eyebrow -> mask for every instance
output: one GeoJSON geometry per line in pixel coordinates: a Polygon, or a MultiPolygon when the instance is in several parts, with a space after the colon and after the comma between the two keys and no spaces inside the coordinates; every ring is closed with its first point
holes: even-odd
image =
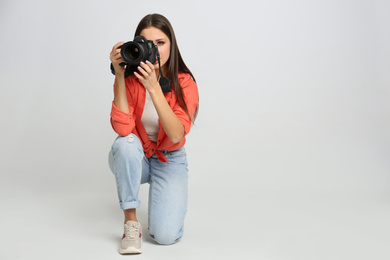
{"type": "Polygon", "coordinates": [[[154,41],[165,41],[165,39],[163,38],[159,38],[161,39],[157,39],[154,41]]]}

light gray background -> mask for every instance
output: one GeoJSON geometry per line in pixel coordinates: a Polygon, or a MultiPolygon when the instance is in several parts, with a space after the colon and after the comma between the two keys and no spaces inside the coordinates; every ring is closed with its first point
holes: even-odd
{"type": "MultiPolygon", "coordinates": [[[[185,234],[181,242],[171,247],[156,246],[149,239],[145,228],[144,253],[135,258],[153,259],[389,259],[390,229],[390,113],[390,32],[390,1],[371,0],[265,1],[82,1],[49,1],[1,0],[0,5],[0,104],[1,108],[0,259],[124,259],[116,252],[122,232],[122,214],[118,206],[114,180],[107,164],[107,153],[116,136],[109,123],[113,78],[109,71],[109,53],[115,42],[131,40],[137,23],[146,14],[156,12],[164,14],[173,24],[183,58],[196,77],[200,94],[200,112],[196,125],[188,136],[187,150],[190,164],[190,195],[185,234]]],[[[146,228],[147,185],[140,192],[143,203],[139,211],[141,222],[146,228]]]]}

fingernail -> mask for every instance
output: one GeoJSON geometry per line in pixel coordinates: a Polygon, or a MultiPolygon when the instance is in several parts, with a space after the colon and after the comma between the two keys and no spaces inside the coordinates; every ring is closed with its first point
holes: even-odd
{"type": "Polygon", "coordinates": [[[151,62],[147,60],[146,63],[151,63],[151,62]]]}
{"type": "Polygon", "coordinates": [[[145,63],[141,61],[140,64],[142,65],[146,64],[145,63]]]}

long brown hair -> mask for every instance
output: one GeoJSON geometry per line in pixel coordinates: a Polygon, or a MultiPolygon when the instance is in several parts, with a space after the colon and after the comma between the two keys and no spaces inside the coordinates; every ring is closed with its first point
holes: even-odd
{"type": "Polygon", "coordinates": [[[192,119],[189,113],[187,106],[185,102],[185,98],[179,83],[178,76],[178,72],[188,73],[192,78],[195,82],[195,78],[184,62],[181,56],[177,43],[173,28],[168,19],[162,15],[158,14],[149,14],[142,19],[139,23],[136,29],[134,37],[140,35],[141,31],[146,28],[150,27],[154,27],[159,29],[168,36],[171,44],[170,49],[170,56],[165,65],[166,67],[166,76],[171,83],[176,95],[178,102],[180,106],[187,114],[192,122],[194,122],[197,115],[198,107],[197,107],[192,119]]]}

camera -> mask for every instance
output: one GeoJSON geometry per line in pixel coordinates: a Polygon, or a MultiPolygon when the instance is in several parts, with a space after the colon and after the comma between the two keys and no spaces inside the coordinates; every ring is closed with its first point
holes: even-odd
{"type": "MultiPolygon", "coordinates": [[[[121,56],[124,61],[119,65],[126,66],[125,71],[124,78],[128,77],[133,74],[136,70],[141,61],[143,62],[150,61],[153,65],[158,57],[159,67],[159,77],[160,75],[159,83],[164,93],[171,92],[171,87],[169,79],[163,75],[160,65],[159,54],[157,46],[151,40],[147,40],[142,36],[136,36],[133,41],[126,42],[117,49],[121,49],[121,56]]],[[[115,75],[115,70],[111,62],[110,68],[113,75],[115,75]]]]}
{"type": "Polygon", "coordinates": [[[149,61],[153,64],[156,62],[157,48],[151,40],[147,40],[142,36],[136,36],[133,41],[126,42],[122,46],[118,47],[121,49],[121,56],[125,63],[124,65],[130,66],[134,65],[138,65],[141,61],[144,62],[149,61]]]}
{"type": "MultiPolygon", "coordinates": [[[[119,65],[124,66],[126,65],[125,73],[125,77],[131,76],[136,69],[137,65],[139,65],[141,61],[143,62],[150,61],[153,65],[156,61],[156,57],[158,53],[158,49],[156,45],[153,44],[153,41],[147,40],[142,36],[136,36],[133,41],[129,41],[117,48],[121,50],[121,56],[124,61],[119,65]]],[[[111,62],[110,68],[113,75],[115,75],[115,71],[113,66],[111,62]]]]}

